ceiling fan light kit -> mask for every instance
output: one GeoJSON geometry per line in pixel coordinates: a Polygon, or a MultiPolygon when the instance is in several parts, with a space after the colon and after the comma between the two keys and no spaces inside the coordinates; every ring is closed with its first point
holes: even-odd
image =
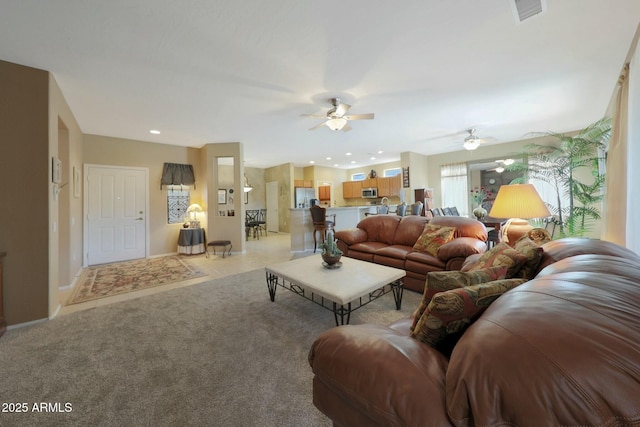
{"type": "Polygon", "coordinates": [[[466,131],[469,133],[469,136],[465,138],[463,146],[466,150],[472,151],[477,149],[482,141],[480,138],[474,135],[475,129],[470,129],[466,131]]]}
{"type": "Polygon", "coordinates": [[[328,101],[333,105],[333,108],[329,109],[324,117],[313,114],[305,115],[302,116],[325,118],[326,121],[309,129],[310,130],[315,130],[325,125],[330,129],[334,131],[340,131],[347,132],[352,129],[348,123],[351,120],[370,120],[374,118],[374,113],[346,115],[347,111],[352,107],[350,105],[342,103],[339,98],[332,98],[328,101]]]}
{"type": "Polygon", "coordinates": [[[325,123],[327,127],[334,131],[338,131],[343,129],[347,123],[347,120],[343,118],[334,118],[326,121],[325,123]]]}

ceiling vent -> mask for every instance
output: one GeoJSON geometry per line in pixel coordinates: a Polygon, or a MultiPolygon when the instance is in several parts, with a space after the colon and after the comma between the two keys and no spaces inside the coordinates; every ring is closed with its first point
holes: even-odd
{"type": "Polygon", "coordinates": [[[542,13],[546,11],[546,0],[512,0],[512,7],[515,17],[518,23],[542,13]]]}

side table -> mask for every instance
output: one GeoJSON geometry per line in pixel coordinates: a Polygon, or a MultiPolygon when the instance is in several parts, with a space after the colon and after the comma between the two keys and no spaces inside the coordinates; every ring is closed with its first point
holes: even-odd
{"type": "Polygon", "coordinates": [[[183,254],[198,254],[206,252],[206,236],[203,228],[184,228],[180,230],[178,241],[178,253],[183,254]]]}

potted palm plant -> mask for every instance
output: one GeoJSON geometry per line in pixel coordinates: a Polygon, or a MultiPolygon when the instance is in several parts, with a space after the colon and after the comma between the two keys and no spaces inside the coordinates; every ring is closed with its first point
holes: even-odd
{"type": "Polygon", "coordinates": [[[524,154],[528,160],[526,163],[517,163],[507,167],[511,170],[523,172],[523,176],[512,183],[523,183],[533,179],[548,183],[555,191],[555,202],[547,204],[559,229],[559,237],[583,237],[601,217],[598,204],[602,199],[605,174],[601,167],[605,145],[611,134],[611,119],[604,118],[573,134],[564,134],[552,132],[538,132],[530,135],[551,137],[557,140],[558,144],[554,146],[535,144],[529,144],[524,154]],[[584,179],[585,174],[578,171],[587,169],[590,173],[590,178],[584,179]]]}

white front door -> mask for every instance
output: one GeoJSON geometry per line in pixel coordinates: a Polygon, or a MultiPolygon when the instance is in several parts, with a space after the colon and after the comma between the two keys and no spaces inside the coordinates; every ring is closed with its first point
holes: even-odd
{"type": "Polygon", "coordinates": [[[87,165],[85,169],[86,181],[86,225],[87,239],[86,264],[90,265],[115,262],[146,257],[147,252],[146,244],[147,240],[147,216],[146,211],[147,201],[148,173],[147,169],[92,165],[87,165]]]}
{"type": "Polygon", "coordinates": [[[279,222],[278,199],[278,182],[277,181],[273,182],[266,182],[266,198],[267,220],[267,224],[266,224],[268,232],[279,232],[279,222]]]}

